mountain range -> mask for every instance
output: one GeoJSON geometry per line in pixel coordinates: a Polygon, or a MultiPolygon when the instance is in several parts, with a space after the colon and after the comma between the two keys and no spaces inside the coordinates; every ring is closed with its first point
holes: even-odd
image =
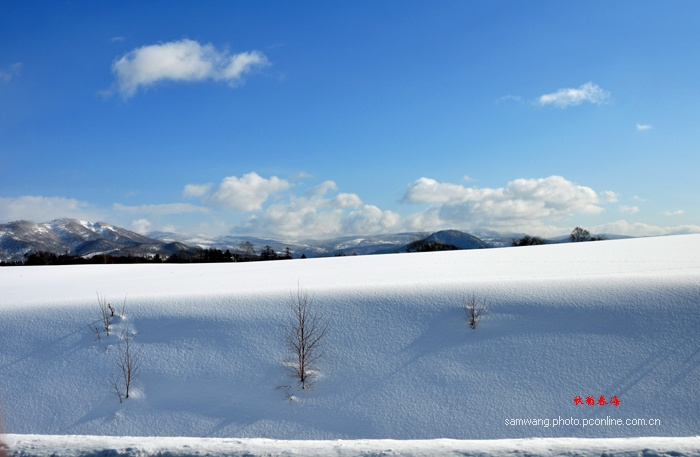
{"type": "Polygon", "coordinates": [[[0,225],[0,261],[22,261],[25,254],[42,251],[57,254],[67,254],[75,256],[89,257],[99,254],[129,255],[145,257],[159,255],[167,257],[189,247],[179,242],[167,242],[155,239],[118,227],[102,222],[93,223],[74,219],[58,219],[50,222],[38,223],[23,220],[0,225]]]}
{"type": "Polygon", "coordinates": [[[235,251],[244,242],[250,242],[258,253],[265,245],[282,254],[288,247],[294,257],[315,257],[341,255],[361,255],[406,252],[408,244],[426,236],[428,241],[455,246],[459,249],[477,249],[509,246],[512,240],[523,235],[516,233],[502,234],[491,231],[482,231],[470,234],[455,230],[443,230],[431,234],[412,232],[366,236],[349,236],[326,240],[278,240],[246,236],[228,236],[215,237],[156,231],[143,235],[103,222],[90,222],[66,218],[40,223],[17,221],[0,225],[0,261],[9,262],[23,261],[25,254],[39,251],[85,257],[103,254],[126,256],[152,257],[157,254],[164,258],[182,251],[212,248],[235,251]]]}

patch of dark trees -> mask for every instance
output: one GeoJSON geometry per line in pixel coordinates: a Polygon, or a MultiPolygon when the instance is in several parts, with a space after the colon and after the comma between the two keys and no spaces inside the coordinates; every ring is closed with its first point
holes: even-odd
{"type": "MultiPolygon", "coordinates": [[[[576,227],[572,231],[569,237],[571,242],[578,242],[599,241],[608,240],[605,235],[592,236],[589,231],[580,227],[576,227]]],[[[535,236],[526,235],[518,239],[513,239],[511,246],[526,246],[547,244],[547,241],[539,237],[535,236]]]]}
{"type": "Polygon", "coordinates": [[[426,252],[445,251],[458,250],[459,248],[452,244],[448,244],[437,241],[431,241],[427,238],[421,238],[423,239],[415,240],[408,244],[406,248],[407,252],[426,252]]]}
{"type": "Polygon", "coordinates": [[[59,254],[43,251],[38,251],[25,254],[23,261],[0,262],[0,266],[9,266],[62,265],[97,264],[127,264],[150,263],[210,263],[284,260],[292,258],[292,251],[287,247],[283,253],[277,253],[269,246],[265,246],[258,254],[251,244],[233,252],[229,248],[224,251],[216,248],[208,248],[204,249],[194,248],[180,251],[164,258],[159,253],[149,257],[143,256],[111,254],[97,254],[90,257],[75,256],[67,254],[59,254]]]}

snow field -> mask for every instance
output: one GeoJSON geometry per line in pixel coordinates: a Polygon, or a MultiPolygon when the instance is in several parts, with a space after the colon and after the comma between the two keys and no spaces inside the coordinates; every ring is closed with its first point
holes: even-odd
{"type": "Polygon", "coordinates": [[[691,437],[700,431],[700,257],[700,235],[488,250],[297,260],[240,264],[17,267],[0,269],[0,386],[7,432],[15,434],[167,436],[261,438],[292,440],[429,439],[490,439],[544,437],[606,438],[652,436],[691,437]],[[299,284],[314,295],[316,307],[331,321],[317,383],[307,391],[292,390],[296,400],[288,401],[279,386],[293,384],[281,361],[287,356],[281,338],[290,313],[286,303],[299,284]],[[126,319],[114,326],[133,330],[143,351],[144,366],[136,381],[136,394],[121,404],[108,388],[118,330],[100,343],[88,327],[99,320],[96,291],[118,307],[127,295],[126,319]],[[492,302],[489,313],[474,331],[467,327],[461,300],[473,293],[492,302]],[[583,419],[654,419],[653,425],[581,426],[583,419]],[[621,406],[576,406],[574,396],[619,397],[621,406]],[[576,418],[580,424],[551,426],[557,418],[576,418]],[[511,419],[530,419],[539,425],[508,425],[511,419]]]}

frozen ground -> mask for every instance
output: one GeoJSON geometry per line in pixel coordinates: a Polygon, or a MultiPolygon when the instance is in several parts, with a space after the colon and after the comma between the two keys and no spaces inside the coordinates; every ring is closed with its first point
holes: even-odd
{"type": "MultiPolygon", "coordinates": [[[[0,380],[5,423],[11,443],[27,435],[63,435],[266,438],[288,440],[418,440],[448,439],[680,437],[700,434],[700,234],[667,237],[471,251],[330,258],[236,264],[16,267],[0,269],[0,380]],[[289,312],[287,301],[298,284],[315,295],[315,304],[331,321],[317,383],[309,390],[291,390],[296,400],[288,401],[279,386],[293,384],[282,364],[286,354],[282,339],[289,312]],[[108,386],[119,333],[123,328],[134,332],[145,362],[134,395],[121,404],[108,386]],[[88,326],[99,321],[96,292],[119,307],[126,295],[126,318],[116,320],[114,335],[99,342],[88,326]],[[491,310],[475,330],[468,329],[460,302],[471,294],[491,301],[491,310]],[[595,398],[596,406],[574,404],[576,396],[595,398]],[[601,395],[605,401],[617,396],[620,405],[598,405],[601,395]]],[[[333,446],[347,442],[325,441],[318,446],[333,446]]],[[[383,447],[387,441],[356,442],[371,444],[383,447]]]]}

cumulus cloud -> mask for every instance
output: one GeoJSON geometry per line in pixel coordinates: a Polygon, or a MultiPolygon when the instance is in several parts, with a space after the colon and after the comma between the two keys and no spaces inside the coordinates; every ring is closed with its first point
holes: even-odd
{"type": "Polygon", "coordinates": [[[183,40],[144,46],[133,50],[114,62],[112,69],[119,90],[124,97],[132,97],[140,87],[147,87],[164,80],[187,82],[210,80],[227,82],[231,86],[239,85],[246,74],[270,64],[266,56],[258,51],[245,52],[231,55],[225,51],[218,50],[211,44],[201,44],[194,40],[184,39],[183,40]]]}
{"type": "Polygon", "coordinates": [[[460,201],[466,199],[472,190],[458,184],[440,183],[433,179],[429,178],[421,177],[409,185],[405,194],[402,200],[405,203],[412,203],[416,204],[425,203],[446,203],[456,201],[460,201]]]}
{"type": "Polygon", "coordinates": [[[600,104],[607,102],[609,100],[610,94],[591,82],[582,85],[578,88],[564,88],[552,93],[542,95],[538,100],[538,104],[542,106],[553,105],[559,108],[564,108],[579,105],[585,102],[600,104]]]}
{"type": "Polygon", "coordinates": [[[636,129],[639,131],[643,131],[647,130],[652,129],[652,126],[647,124],[641,124],[637,123],[636,125],[636,129]]]}
{"type": "Polygon", "coordinates": [[[205,203],[217,206],[227,210],[248,211],[254,211],[261,210],[263,205],[273,194],[290,188],[291,185],[289,181],[273,176],[268,179],[263,178],[253,171],[240,178],[233,176],[224,178],[211,194],[204,199],[205,203]]]}
{"type": "Polygon", "coordinates": [[[4,221],[29,220],[35,222],[42,222],[65,217],[81,219],[96,220],[102,219],[102,214],[94,210],[88,203],[73,199],[62,197],[24,196],[13,198],[0,197],[0,221],[4,221]]]}
{"type": "Polygon", "coordinates": [[[346,193],[342,193],[334,197],[331,202],[333,206],[339,208],[358,208],[362,204],[362,200],[355,194],[346,193]]]}
{"type": "Polygon", "coordinates": [[[681,234],[700,233],[700,226],[696,225],[660,226],[639,222],[635,223],[631,223],[625,220],[620,220],[591,227],[591,232],[596,233],[605,233],[632,236],[659,236],[673,234],[681,234]]]}
{"type": "Polygon", "coordinates": [[[458,184],[441,183],[429,178],[420,178],[408,186],[402,201],[413,204],[430,203],[431,207],[423,213],[409,218],[409,224],[417,228],[420,223],[425,229],[440,226],[475,227],[500,229],[507,228],[540,226],[547,220],[561,220],[574,214],[594,214],[602,212],[597,193],[591,188],[574,184],[560,176],[551,176],[547,178],[535,179],[515,179],[502,188],[468,188],[458,184]]]}
{"type": "Polygon", "coordinates": [[[376,206],[365,204],[341,218],[341,229],[343,233],[350,234],[362,234],[383,233],[395,227],[397,227],[400,221],[400,217],[397,213],[387,210],[382,210],[376,206]]]}
{"type": "Polygon", "coordinates": [[[199,197],[203,196],[208,192],[211,187],[210,183],[205,184],[187,184],[184,188],[182,194],[183,197],[199,197]]]}
{"type": "Polygon", "coordinates": [[[288,200],[277,202],[270,205],[259,214],[253,215],[233,229],[235,232],[265,234],[263,235],[303,238],[322,238],[345,235],[385,232],[398,225],[400,217],[394,212],[381,210],[375,206],[364,204],[357,194],[346,193],[332,194],[337,191],[337,185],[332,181],[327,181],[306,192],[303,196],[289,195],[288,200]]]}

